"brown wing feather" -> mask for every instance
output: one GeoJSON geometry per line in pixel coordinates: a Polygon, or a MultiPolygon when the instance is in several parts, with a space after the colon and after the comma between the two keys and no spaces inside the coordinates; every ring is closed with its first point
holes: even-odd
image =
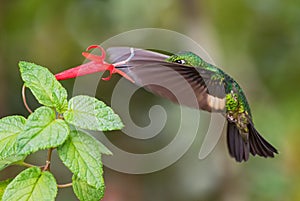
{"type": "MultiPolygon", "coordinates": [[[[208,111],[216,110],[214,104],[219,104],[216,98],[224,98],[224,85],[218,85],[211,81],[212,72],[202,68],[183,65],[175,63],[166,62],[167,55],[161,54],[156,52],[134,48],[134,55],[131,60],[126,63],[125,65],[116,67],[123,71],[135,81],[137,85],[141,86],[153,93],[168,99],[174,102],[191,107],[208,111]],[[216,91],[223,91],[223,93],[216,93],[216,91]],[[221,90],[216,90],[217,86],[221,90]]],[[[107,50],[111,62],[114,63],[125,60],[131,55],[129,47],[112,47],[107,50]]],[[[222,110],[221,106],[219,106],[222,110]]]]}

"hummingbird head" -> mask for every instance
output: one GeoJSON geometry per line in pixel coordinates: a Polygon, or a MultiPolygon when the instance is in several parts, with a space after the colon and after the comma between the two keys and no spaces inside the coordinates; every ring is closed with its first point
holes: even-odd
{"type": "Polygon", "coordinates": [[[180,52],[176,54],[172,55],[168,58],[167,57],[166,61],[180,64],[184,65],[193,66],[201,66],[204,62],[199,56],[191,52],[183,51],[185,52],[180,52]]]}

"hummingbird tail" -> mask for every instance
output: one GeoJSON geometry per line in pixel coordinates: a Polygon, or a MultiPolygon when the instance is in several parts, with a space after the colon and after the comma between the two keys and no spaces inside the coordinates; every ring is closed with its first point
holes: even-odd
{"type": "Polygon", "coordinates": [[[234,158],[238,162],[246,161],[249,159],[249,155],[250,147],[248,142],[244,140],[239,132],[239,130],[235,124],[230,122],[228,122],[227,131],[227,143],[229,151],[230,156],[234,158]]]}
{"type": "Polygon", "coordinates": [[[235,160],[239,162],[246,161],[249,159],[249,151],[253,156],[258,155],[264,157],[274,157],[275,152],[277,155],[278,151],[274,147],[261,136],[255,128],[254,129],[253,123],[249,123],[248,126],[249,134],[248,139],[243,139],[242,135],[240,134],[239,130],[236,125],[236,124],[229,122],[228,121],[227,132],[227,143],[229,151],[229,153],[235,160]]]}
{"type": "Polygon", "coordinates": [[[251,154],[255,156],[256,154],[263,157],[274,157],[275,152],[277,155],[278,153],[278,152],[276,148],[274,147],[261,136],[255,128],[252,122],[251,124],[248,124],[249,134],[250,152],[251,154]]]}

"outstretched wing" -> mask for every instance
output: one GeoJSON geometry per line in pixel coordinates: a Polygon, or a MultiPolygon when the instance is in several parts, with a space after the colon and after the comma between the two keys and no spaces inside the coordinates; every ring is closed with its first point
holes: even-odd
{"type": "Polygon", "coordinates": [[[170,56],[152,51],[127,47],[112,47],[107,49],[107,51],[111,63],[116,63],[123,61],[132,56],[132,57],[126,64],[115,67],[124,72],[135,81],[135,83],[153,93],[168,99],[179,104],[212,112],[222,112],[225,108],[225,84],[224,80],[218,77],[215,72],[201,67],[195,67],[168,62],[165,60],[170,56]]]}

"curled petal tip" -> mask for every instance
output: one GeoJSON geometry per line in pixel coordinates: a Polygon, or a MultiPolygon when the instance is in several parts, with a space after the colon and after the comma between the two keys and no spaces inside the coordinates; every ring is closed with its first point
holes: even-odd
{"type": "Polygon", "coordinates": [[[88,51],[92,49],[96,49],[96,48],[100,50],[101,52],[101,56],[98,56],[103,59],[101,60],[104,60],[106,56],[106,53],[104,49],[99,45],[92,45],[90,46],[85,50],[88,51]]]}
{"type": "Polygon", "coordinates": [[[101,46],[97,45],[91,45],[87,47],[86,50],[87,51],[88,51],[92,49],[99,48],[101,46]]]}

